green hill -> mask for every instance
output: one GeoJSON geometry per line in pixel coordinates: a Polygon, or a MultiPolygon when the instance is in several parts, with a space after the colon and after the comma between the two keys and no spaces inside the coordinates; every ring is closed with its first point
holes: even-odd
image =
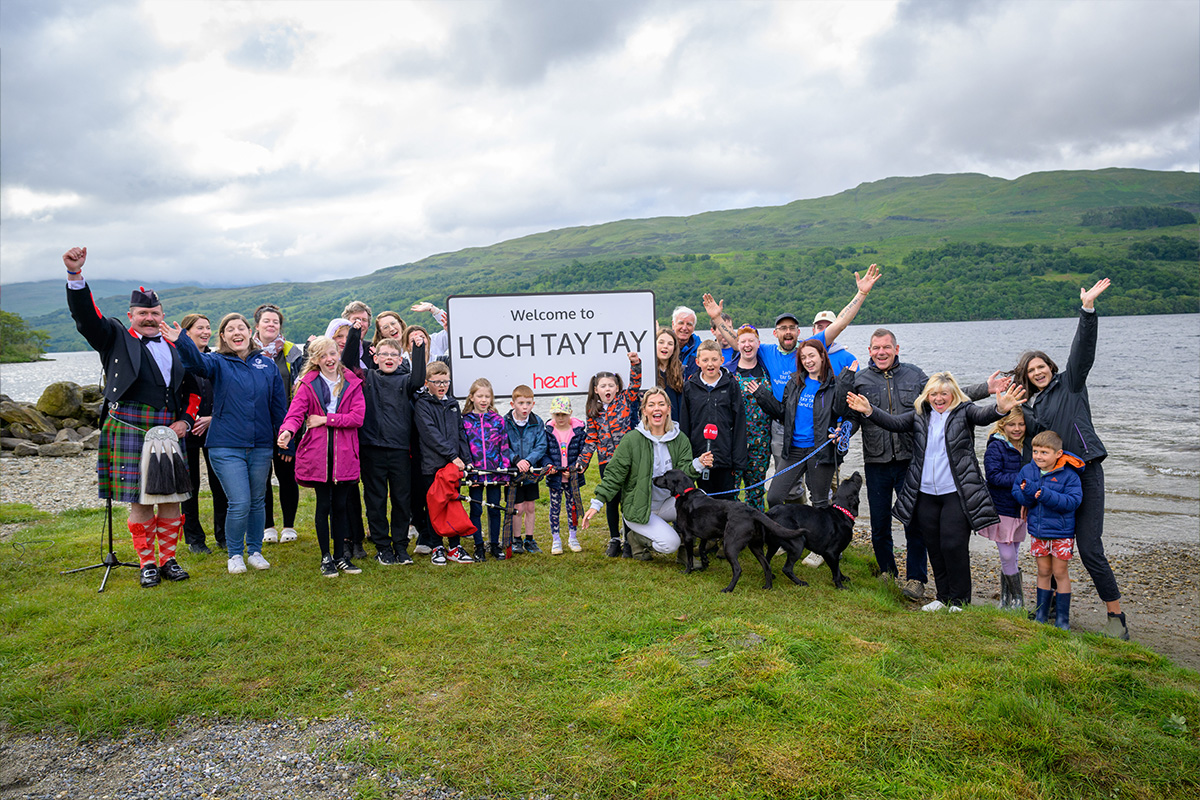
{"type": "MultiPolygon", "coordinates": [[[[647,288],[656,291],[660,320],[679,302],[697,307],[706,289],[726,299],[740,322],[768,323],[781,308],[803,313],[842,305],[852,285],[849,273],[876,261],[886,277],[858,319],[863,323],[1055,316],[1071,315],[1075,301],[1062,283],[1080,285],[1100,273],[1115,280],[1105,310],[1118,314],[1195,312],[1200,301],[1196,213],[1200,211],[1200,174],[1122,169],[1035,173],[1011,181],[975,174],[887,178],[831,196],[777,206],[617,222],[545,232],[483,247],[436,255],[357,278],[309,284],[278,283],[232,289],[181,287],[160,291],[171,320],[198,309],[215,319],[232,309],[245,313],[268,300],[285,308],[288,338],[299,339],[319,330],[352,298],[364,299],[376,310],[405,310],[416,300],[444,301],[447,295],[647,288]],[[1192,221],[1167,227],[1116,228],[1101,221],[1111,218],[1175,222],[1168,210],[1188,212],[1192,221]],[[1084,214],[1123,209],[1138,213],[1093,213],[1084,227],[1084,214]]],[[[64,308],[30,319],[30,324],[51,333],[50,350],[83,348],[64,308]]],[[[100,301],[101,309],[120,311],[124,297],[100,301]]]]}

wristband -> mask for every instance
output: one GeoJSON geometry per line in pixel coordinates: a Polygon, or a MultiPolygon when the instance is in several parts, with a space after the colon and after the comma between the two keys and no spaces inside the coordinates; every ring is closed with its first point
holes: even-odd
{"type": "Polygon", "coordinates": [[[69,270],[67,270],[67,274],[70,275],[74,276],[78,276],[82,274],[82,271],[76,272],[72,272],[69,270]]]}

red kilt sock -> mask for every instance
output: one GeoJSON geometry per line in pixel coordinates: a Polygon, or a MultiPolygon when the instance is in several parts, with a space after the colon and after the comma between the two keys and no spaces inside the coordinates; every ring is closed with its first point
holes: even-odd
{"type": "Polygon", "coordinates": [[[156,564],[154,552],[155,533],[157,525],[156,520],[153,518],[145,523],[126,522],[131,535],[141,568],[156,564]]]}
{"type": "Polygon", "coordinates": [[[184,520],[182,513],[179,517],[171,519],[155,518],[159,548],[159,562],[161,566],[174,557],[184,520]]]}

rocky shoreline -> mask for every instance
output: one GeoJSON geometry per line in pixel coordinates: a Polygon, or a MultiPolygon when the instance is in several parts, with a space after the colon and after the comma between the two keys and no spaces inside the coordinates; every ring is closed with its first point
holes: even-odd
{"type": "Polygon", "coordinates": [[[18,457],[38,456],[47,457],[66,457],[80,455],[86,450],[98,450],[100,438],[99,418],[103,402],[102,389],[97,385],[81,386],[72,382],[61,381],[48,385],[36,403],[15,401],[6,395],[0,394],[0,451],[9,452],[18,457]]]}

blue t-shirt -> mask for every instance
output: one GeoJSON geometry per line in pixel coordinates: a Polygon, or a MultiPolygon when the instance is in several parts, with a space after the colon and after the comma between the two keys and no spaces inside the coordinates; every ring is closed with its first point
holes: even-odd
{"type": "Polygon", "coordinates": [[[795,417],[795,424],[792,436],[792,447],[811,448],[814,444],[813,411],[815,396],[821,385],[821,381],[806,377],[804,387],[798,399],[795,417]]]}
{"type": "MultiPolygon", "coordinates": [[[[818,341],[826,347],[825,332],[821,330],[818,334],[802,339],[798,339],[796,347],[789,352],[782,351],[777,343],[760,345],[758,356],[765,364],[772,381],[772,391],[778,401],[782,402],[786,385],[796,370],[797,364],[798,347],[806,340],[811,339],[818,341]]],[[[841,370],[835,369],[835,374],[841,370]]]]}

